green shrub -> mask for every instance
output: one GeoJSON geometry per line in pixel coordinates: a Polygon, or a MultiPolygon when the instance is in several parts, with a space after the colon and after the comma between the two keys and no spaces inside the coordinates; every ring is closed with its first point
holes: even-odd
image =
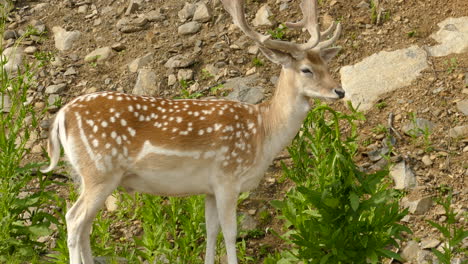
{"type": "Polygon", "coordinates": [[[387,170],[381,171],[371,174],[362,173],[352,160],[357,151],[357,133],[354,121],[362,117],[354,111],[349,115],[337,112],[325,105],[320,104],[310,112],[301,130],[301,136],[297,136],[289,150],[293,163],[290,169],[283,165],[286,176],[296,183],[296,187],[290,190],[283,201],[272,201],[273,206],[280,210],[289,231],[282,237],[294,245],[291,252],[297,259],[307,263],[378,263],[383,257],[400,259],[399,255],[389,250],[389,246],[399,247],[396,241],[402,231],[411,232],[408,228],[397,223],[408,211],[400,211],[398,201],[393,198],[393,192],[386,183],[387,170]],[[343,139],[340,133],[340,124],[346,123],[350,130],[349,135],[343,139]]]}
{"type": "MultiPolygon", "coordinates": [[[[27,261],[31,263],[37,262],[40,254],[45,251],[45,244],[37,241],[39,237],[51,234],[50,225],[58,222],[55,218],[43,210],[52,198],[52,193],[44,190],[52,183],[36,172],[41,164],[33,163],[24,164],[23,160],[30,150],[26,148],[26,144],[30,137],[30,132],[38,127],[38,119],[43,113],[36,113],[31,104],[27,102],[27,93],[33,82],[33,71],[29,65],[24,65],[13,77],[3,69],[8,60],[0,55],[0,195],[0,263],[22,262],[27,261]]],[[[4,52],[0,48],[0,53],[4,52]]]]}

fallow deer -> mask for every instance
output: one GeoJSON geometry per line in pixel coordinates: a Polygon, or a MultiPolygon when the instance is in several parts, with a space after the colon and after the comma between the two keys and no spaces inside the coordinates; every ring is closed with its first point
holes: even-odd
{"type": "Polygon", "coordinates": [[[243,0],[221,0],[241,31],[254,41],[269,60],[282,66],[276,90],[271,100],[256,105],[224,100],[174,100],[112,92],[102,92],[84,95],[76,98],[66,105],[58,112],[51,128],[48,146],[51,163],[43,172],[50,172],[58,164],[61,144],[72,166],[81,178],[81,193],[77,201],[67,212],[68,244],[71,264],[93,263],[90,245],[90,233],[93,219],[109,195],[120,185],[128,190],[167,196],[181,196],[205,194],[205,211],[207,234],[205,264],[214,264],[216,239],[221,225],[227,252],[228,264],[236,264],[236,206],[239,193],[255,189],[274,157],[294,138],[311,107],[310,98],[321,98],[334,100],[343,98],[346,92],[334,81],[327,69],[326,62],[339,52],[338,47],[328,48],[337,38],[341,30],[340,24],[333,24],[323,32],[319,31],[316,7],[316,0],[305,0],[300,4],[304,18],[299,22],[286,24],[292,28],[305,28],[311,36],[307,42],[300,44],[272,39],[251,29],[245,19],[243,0]],[[320,38],[329,38],[321,42],[320,38]]]}

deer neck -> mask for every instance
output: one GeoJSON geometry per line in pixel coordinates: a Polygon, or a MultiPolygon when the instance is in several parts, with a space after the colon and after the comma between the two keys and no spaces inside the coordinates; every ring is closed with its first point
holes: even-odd
{"type": "Polygon", "coordinates": [[[271,159],[285,147],[290,143],[299,130],[307,114],[311,107],[308,99],[299,92],[295,84],[294,76],[295,76],[291,69],[283,68],[280,75],[274,96],[271,100],[260,105],[259,110],[264,119],[262,123],[265,142],[264,147],[265,145],[264,153],[269,153],[266,155],[272,155],[271,159]]]}

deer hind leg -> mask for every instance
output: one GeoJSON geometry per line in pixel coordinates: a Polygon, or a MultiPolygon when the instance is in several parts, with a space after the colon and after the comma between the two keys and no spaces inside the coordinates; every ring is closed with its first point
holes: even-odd
{"type": "Polygon", "coordinates": [[[205,264],[214,264],[217,236],[219,232],[220,222],[219,224],[218,212],[216,206],[216,201],[215,196],[211,195],[206,195],[205,200],[205,217],[207,236],[207,242],[205,260],[205,264]]]}
{"type": "Polygon", "coordinates": [[[66,219],[68,231],[68,240],[67,240],[70,253],[70,264],[93,264],[93,261],[90,244],[90,233],[93,220],[99,210],[103,205],[105,200],[118,185],[120,177],[107,177],[114,180],[104,181],[98,183],[94,183],[83,181],[83,189],[77,201],[66,215],[66,219]]]}
{"type": "Polygon", "coordinates": [[[237,201],[239,192],[232,186],[225,186],[220,190],[216,192],[216,204],[218,213],[219,221],[220,222],[224,238],[227,254],[228,264],[237,264],[236,247],[237,226],[236,217],[236,213],[237,201]]]}

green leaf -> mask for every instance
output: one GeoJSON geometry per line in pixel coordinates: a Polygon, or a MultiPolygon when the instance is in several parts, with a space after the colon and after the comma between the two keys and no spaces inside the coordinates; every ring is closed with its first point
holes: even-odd
{"type": "Polygon", "coordinates": [[[28,227],[29,231],[35,236],[38,237],[42,236],[46,236],[52,233],[52,231],[46,226],[37,225],[33,225],[28,227]]]}
{"type": "Polygon", "coordinates": [[[351,204],[352,209],[356,212],[359,207],[360,201],[359,202],[359,197],[353,192],[351,192],[349,197],[351,204]]]}
{"type": "Polygon", "coordinates": [[[392,251],[383,248],[381,249],[376,250],[383,255],[381,256],[384,256],[388,258],[392,258],[397,260],[401,262],[404,262],[400,255],[392,251]]]}

